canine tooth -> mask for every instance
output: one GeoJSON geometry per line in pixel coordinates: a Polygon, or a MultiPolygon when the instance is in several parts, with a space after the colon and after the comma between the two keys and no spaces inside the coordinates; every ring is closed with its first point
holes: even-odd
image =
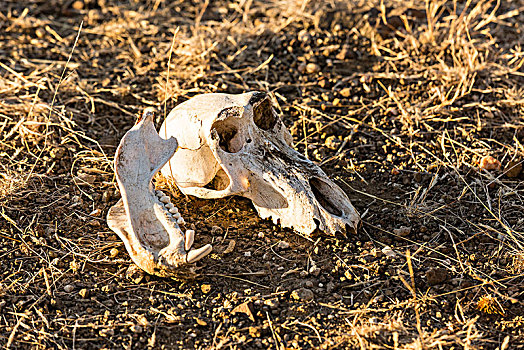
{"type": "Polygon", "coordinates": [[[179,212],[177,207],[172,207],[174,208],[170,208],[169,211],[170,213],[175,214],[179,212]]]}
{"type": "Polygon", "coordinates": [[[178,220],[179,218],[180,220],[181,216],[179,212],[175,212],[174,214],[173,212],[173,217],[178,220]]]}
{"type": "Polygon", "coordinates": [[[169,210],[175,207],[174,206],[172,203],[167,203],[165,206],[165,208],[169,210]]]}
{"type": "Polygon", "coordinates": [[[177,219],[177,224],[181,225],[184,224],[185,224],[185,220],[181,217],[177,219]]]}
{"type": "Polygon", "coordinates": [[[191,247],[194,241],[195,231],[193,230],[186,230],[185,241],[185,250],[188,251],[191,247]]]}
{"type": "Polygon", "coordinates": [[[209,244],[205,245],[205,246],[198,249],[192,250],[188,252],[186,258],[188,263],[193,263],[201,259],[207,255],[212,251],[212,246],[209,244]]]}
{"type": "Polygon", "coordinates": [[[161,202],[166,204],[170,202],[170,198],[169,197],[164,195],[165,196],[160,197],[159,201],[160,199],[160,203],[161,202]]]}

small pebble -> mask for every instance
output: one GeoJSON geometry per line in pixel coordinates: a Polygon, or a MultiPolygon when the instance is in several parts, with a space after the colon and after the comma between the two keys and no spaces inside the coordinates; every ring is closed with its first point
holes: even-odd
{"type": "Polygon", "coordinates": [[[132,325],[130,328],[133,333],[135,333],[139,334],[143,332],[143,327],[139,325],[132,325]]]}
{"type": "Polygon", "coordinates": [[[305,68],[306,72],[310,74],[316,73],[320,72],[321,69],[319,65],[314,63],[308,63],[305,68]]]}
{"type": "Polygon", "coordinates": [[[110,256],[111,258],[115,258],[119,253],[119,250],[115,248],[112,248],[110,251],[110,256]]]}
{"type": "Polygon", "coordinates": [[[246,251],[245,253],[244,251],[244,256],[247,257],[251,257],[252,253],[250,251],[246,251]]]}
{"type": "Polygon", "coordinates": [[[222,235],[223,231],[224,230],[220,227],[216,226],[212,226],[211,230],[211,234],[216,235],[222,235]]]}
{"type": "Polygon", "coordinates": [[[287,249],[291,246],[290,245],[288,242],[284,241],[279,241],[277,245],[278,248],[281,249],[287,249]]]}
{"type": "Polygon", "coordinates": [[[446,269],[444,268],[436,267],[438,268],[432,268],[427,271],[425,275],[428,283],[430,285],[435,285],[440,284],[444,282],[448,279],[448,273],[446,269]]]}
{"type": "Polygon", "coordinates": [[[397,255],[396,254],[391,247],[387,246],[386,246],[381,249],[382,253],[388,257],[393,258],[397,255]]]}
{"type": "Polygon", "coordinates": [[[312,281],[309,280],[305,282],[304,285],[309,288],[312,288],[314,285],[312,281]]]}
{"type": "Polygon", "coordinates": [[[299,288],[301,289],[294,290],[291,294],[291,296],[293,299],[306,301],[310,301],[314,299],[314,293],[310,289],[304,288],[299,288]]]}
{"type": "Polygon", "coordinates": [[[399,227],[401,228],[395,229],[394,228],[393,233],[402,237],[408,236],[409,235],[411,231],[411,227],[403,226],[399,227]]]}
{"type": "Polygon", "coordinates": [[[510,178],[515,178],[519,176],[522,171],[523,167],[523,166],[522,162],[514,161],[509,161],[504,170],[505,175],[510,178]]]}
{"type": "Polygon", "coordinates": [[[320,274],[321,270],[320,268],[315,265],[314,265],[310,267],[309,272],[310,274],[314,276],[318,276],[320,274]]]}
{"type": "Polygon", "coordinates": [[[74,290],[74,286],[69,284],[65,286],[64,287],[64,291],[68,293],[72,292],[74,290]]]}
{"type": "Polygon", "coordinates": [[[484,156],[480,161],[479,166],[481,169],[488,170],[498,170],[502,167],[500,161],[495,158],[491,156],[484,156]]]}

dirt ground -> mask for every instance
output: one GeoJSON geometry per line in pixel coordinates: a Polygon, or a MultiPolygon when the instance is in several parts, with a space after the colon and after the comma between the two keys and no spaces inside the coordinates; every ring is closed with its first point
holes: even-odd
{"type": "Polygon", "coordinates": [[[0,345],[14,349],[143,349],[147,348],[252,349],[355,348],[366,349],[524,349],[524,196],[524,99],[524,1],[372,1],[242,0],[234,1],[0,0],[0,345]],[[145,107],[156,107],[160,126],[165,112],[196,94],[211,92],[239,93],[253,90],[267,91],[293,136],[296,149],[320,165],[346,192],[363,218],[357,235],[335,237],[319,234],[307,238],[260,219],[249,200],[235,197],[218,200],[204,200],[181,195],[176,188],[167,188],[186,221],[196,227],[196,246],[213,243],[214,253],[197,263],[198,279],[186,281],[145,275],[132,264],[123,244],[105,223],[108,209],[120,199],[111,161],[119,141],[145,107]]]}

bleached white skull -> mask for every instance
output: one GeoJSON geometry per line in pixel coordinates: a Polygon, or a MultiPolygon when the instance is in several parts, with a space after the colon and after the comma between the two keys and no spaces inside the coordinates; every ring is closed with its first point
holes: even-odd
{"type": "Polygon", "coordinates": [[[205,94],[196,96],[174,108],[161,127],[159,134],[164,140],[174,136],[178,141],[178,150],[161,170],[163,175],[174,180],[183,193],[203,198],[220,198],[231,195],[239,195],[251,199],[260,216],[278,222],[284,227],[292,227],[301,234],[309,235],[317,228],[329,234],[352,232],[356,231],[360,218],[347,196],[319,167],[292,148],[292,137],[272,107],[270,99],[265,93],[250,92],[242,94],[205,94]]]}

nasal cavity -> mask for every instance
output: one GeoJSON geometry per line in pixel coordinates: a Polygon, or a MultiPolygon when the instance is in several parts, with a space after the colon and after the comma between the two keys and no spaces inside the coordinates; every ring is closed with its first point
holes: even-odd
{"type": "Polygon", "coordinates": [[[277,122],[277,118],[274,112],[269,98],[266,98],[261,101],[254,104],[253,107],[253,113],[254,123],[261,129],[267,131],[273,128],[277,122]]]}
{"type": "Polygon", "coordinates": [[[336,203],[332,202],[331,199],[334,195],[333,191],[329,185],[322,180],[315,177],[309,178],[309,183],[314,196],[318,203],[328,212],[333,215],[338,216],[342,216],[342,211],[337,207],[336,203]]]}

